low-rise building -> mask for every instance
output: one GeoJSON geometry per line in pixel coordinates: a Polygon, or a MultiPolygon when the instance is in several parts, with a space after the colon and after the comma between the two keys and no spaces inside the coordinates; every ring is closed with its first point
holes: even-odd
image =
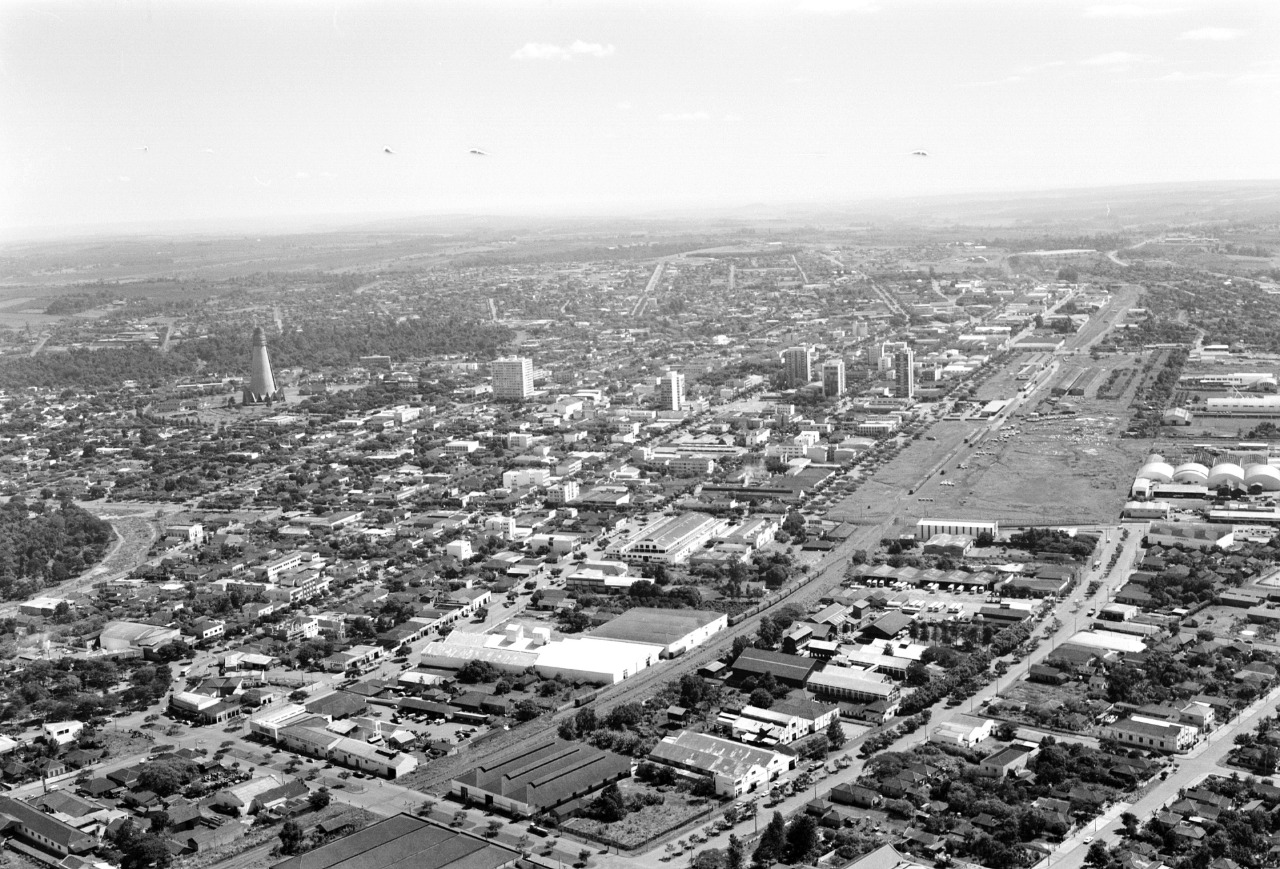
{"type": "Polygon", "coordinates": [[[683,731],[678,735],[664,737],[647,756],[650,761],[667,766],[686,776],[710,777],[713,781],[717,795],[727,797],[738,796],[755,790],[794,766],[794,758],[788,755],[705,734],[683,731]]]}
{"type": "Polygon", "coordinates": [[[1127,718],[1123,718],[1103,727],[1100,735],[1104,738],[1109,738],[1126,745],[1130,745],[1144,750],[1171,753],[1185,752],[1193,746],[1197,737],[1197,728],[1192,725],[1135,715],[1127,718]]]}
{"type": "Polygon", "coordinates": [[[586,797],[608,785],[630,775],[631,763],[626,757],[584,744],[553,739],[535,742],[520,754],[497,763],[479,765],[454,779],[450,785],[450,793],[467,804],[477,805],[517,817],[528,817],[542,812],[563,813],[567,817],[576,812],[586,797]]]}

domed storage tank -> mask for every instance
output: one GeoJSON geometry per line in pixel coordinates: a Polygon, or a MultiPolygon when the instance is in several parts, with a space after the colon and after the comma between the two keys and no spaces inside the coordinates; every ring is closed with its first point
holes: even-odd
{"type": "Polygon", "coordinates": [[[1174,470],[1172,466],[1162,461],[1150,461],[1141,468],[1138,473],[1138,478],[1150,480],[1162,483],[1167,483],[1171,482],[1173,478],[1174,470]]]}
{"type": "Polygon", "coordinates": [[[1216,489],[1226,485],[1232,488],[1239,488],[1243,486],[1244,472],[1240,466],[1233,463],[1220,463],[1213,467],[1208,477],[1207,484],[1209,488],[1216,489]]]}
{"type": "Polygon", "coordinates": [[[1175,482],[1197,485],[1205,485],[1209,475],[1209,468],[1197,462],[1187,462],[1177,467],[1174,472],[1173,478],[1175,482]]]}
{"type": "Polygon", "coordinates": [[[1253,464],[1245,467],[1244,478],[1244,484],[1247,489],[1257,485],[1264,491],[1280,491],[1280,469],[1264,464],[1253,464]]]}

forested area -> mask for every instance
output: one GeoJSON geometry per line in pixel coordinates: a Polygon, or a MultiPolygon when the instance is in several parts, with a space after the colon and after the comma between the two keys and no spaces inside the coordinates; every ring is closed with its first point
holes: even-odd
{"type": "MultiPolygon", "coordinates": [[[[315,369],[353,366],[361,356],[383,354],[399,359],[444,354],[461,354],[486,359],[495,358],[513,334],[504,326],[458,316],[401,320],[391,317],[373,317],[357,321],[316,321],[268,338],[273,366],[315,369]]],[[[145,386],[157,385],[164,380],[210,372],[247,374],[250,349],[248,328],[227,328],[205,339],[180,343],[169,354],[141,346],[98,349],[74,349],[64,353],[43,353],[36,357],[9,358],[0,370],[0,389],[76,387],[85,391],[118,386],[124,380],[135,380],[145,386]]]]}
{"type": "Polygon", "coordinates": [[[29,504],[19,496],[0,506],[0,599],[30,596],[44,586],[63,581],[97,563],[103,556],[114,535],[111,525],[70,502],[55,505],[49,502],[37,501],[29,504]]]}
{"type": "Polygon", "coordinates": [[[1042,250],[1092,249],[1102,251],[1125,248],[1130,242],[1130,237],[1118,234],[1098,234],[1096,235],[1039,235],[1022,238],[1007,238],[999,237],[988,240],[980,240],[977,244],[1003,249],[1011,253],[1042,250]]]}

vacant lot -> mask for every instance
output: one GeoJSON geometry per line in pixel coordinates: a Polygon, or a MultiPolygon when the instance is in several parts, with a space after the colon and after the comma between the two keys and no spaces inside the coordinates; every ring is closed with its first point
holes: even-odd
{"type": "MultiPolygon", "coordinates": [[[[576,818],[565,824],[564,828],[568,833],[582,832],[615,842],[623,848],[633,848],[655,839],[668,831],[676,829],[715,806],[715,801],[691,798],[688,794],[671,788],[663,789],[664,804],[649,806],[630,813],[621,821],[607,824],[586,818],[576,818]]],[[[639,792],[651,793],[653,789],[634,781],[625,780],[619,784],[619,789],[625,799],[639,792]]]]}

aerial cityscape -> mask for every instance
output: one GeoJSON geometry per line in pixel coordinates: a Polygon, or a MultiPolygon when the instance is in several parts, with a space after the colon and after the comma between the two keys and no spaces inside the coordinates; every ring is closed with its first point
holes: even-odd
{"type": "Polygon", "coordinates": [[[16,2],[0,9],[6,47],[0,96],[16,124],[0,146],[0,842],[0,869],[928,869],[1276,869],[1280,859],[1280,149],[1275,148],[1280,8],[1252,2],[998,4],[835,0],[725,4],[211,4],[148,7],[16,2]]]}

